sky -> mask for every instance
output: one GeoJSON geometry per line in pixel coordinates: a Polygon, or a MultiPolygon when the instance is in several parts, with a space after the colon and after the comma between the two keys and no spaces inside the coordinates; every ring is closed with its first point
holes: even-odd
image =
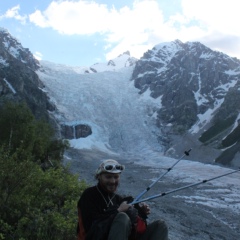
{"type": "Polygon", "coordinates": [[[240,27],[239,0],[117,0],[57,0],[53,1],[49,0],[0,0],[0,27],[7,29],[12,36],[18,39],[23,46],[31,51],[37,59],[74,66],[90,66],[99,62],[105,62],[118,56],[124,52],[130,51],[131,56],[138,58],[142,57],[144,53],[159,43],[173,41],[179,38],[182,42],[193,41],[198,41],[214,50],[223,52],[232,57],[240,58],[240,27]]]}

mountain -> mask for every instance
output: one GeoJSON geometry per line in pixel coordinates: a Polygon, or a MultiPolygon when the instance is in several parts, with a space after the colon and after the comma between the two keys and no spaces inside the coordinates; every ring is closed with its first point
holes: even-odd
{"type": "Polygon", "coordinates": [[[137,59],[133,57],[130,56],[130,52],[128,51],[127,51],[120,55],[116,58],[112,60],[109,60],[108,63],[97,63],[90,67],[90,70],[96,73],[96,72],[111,71],[117,71],[122,68],[133,66],[137,61],[137,59]]]}
{"type": "MultiPolygon", "coordinates": [[[[216,156],[215,161],[222,164],[230,165],[237,161],[236,166],[240,162],[233,159],[239,159],[240,139],[239,113],[240,111],[240,60],[230,57],[225,54],[211,50],[199,42],[187,42],[185,44],[177,40],[169,43],[162,43],[145,53],[143,57],[137,62],[130,80],[134,81],[134,86],[139,89],[139,94],[143,94],[145,91],[150,90],[150,96],[159,100],[159,107],[157,111],[157,125],[162,131],[161,138],[166,140],[164,144],[169,154],[173,154],[178,149],[183,152],[182,147],[186,147],[184,143],[188,143],[193,142],[194,148],[200,148],[204,153],[206,149],[212,148],[213,150],[209,157],[216,156]],[[175,145],[175,149],[170,146],[175,145]],[[191,138],[190,142],[186,140],[191,138]]],[[[197,150],[196,160],[208,156],[200,154],[197,150]]]]}
{"type": "Polygon", "coordinates": [[[84,146],[89,145],[97,147],[100,143],[108,150],[118,153],[131,154],[140,153],[141,149],[163,155],[178,158],[186,149],[193,148],[193,159],[207,163],[218,163],[229,166],[238,166],[240,161],[239,153],[240,141],[239,110],[240,90],[240,60],[212,50],[198,42],[191,42],[183,43],[178,40],[167,43],[161,43],[145,53],[142,58],[138,60],[130,56],[128,51],[106,63],[98,63],[88,67],[74,67],[36,60],[28,49],[22,47],[20,43],[5,30],[1,28],[0,35],[0,85],[1,95],[0,102],[10,99],[16,101],[25,100],[38,118],[43,117],[54,120],[61,136],[70,140],[77,146],[79,141],[84,146]]]}
{"type": "Polygon", "coordinates": [[[177,40],[173,42],[159,44],[144,54],[142,58],[137,61],[129,56],[129,51],[106,63],[101,63],[91,66],[88,70],[75,68],[42,62],[38,75],[48,89],[46,90],[52,92],[47,95],[54,97],[59,109],[65,109],[60,118],[62,133],[64,137],[69,136],[71,140],[77,131],[77,137],[88,137],[85,142],[99,135],[95,133],[101,132],[102,140],[98,138],[98,142],[102,142],[117,153],[131,153],[138,152],[142,147],[154,150],[168,156],[178,158],[187,148],[194,148],[193,159],[207,163],[218,163],[230,166],[239,166],[240,128],[238,124],[239,119],[240,81],[240,61],[219,52],[213,51],[200,43],[196,42],[183,43],[177,40]],[[66,105],[69,96],[74,96],[74,100],[66,105]],[[59,94],[54,89],[57,81],[59,94]],[[95,98],[99,99],[100,106],[96,103],[95,98]],[[65,95],[61,94],[64,88],[65,95]],[[56,79],[53,84],[51,79],[56,79]]]}
{"type": "Polygon", "coordinates": [[[43,90],[44,86],[35,71],[40,67],[39,63],[34,57],[31,52],[27,48],[23,48],[20,42],[16,39],[11,36],[7,30],[0,28],[0,105],[6,101],[22,102],[26,102],[32,111],[34,115],[38,118],[50,120],[49,117],[48,111],[53,111],[55,107],[48,102],[48,97],[43,90]]]}

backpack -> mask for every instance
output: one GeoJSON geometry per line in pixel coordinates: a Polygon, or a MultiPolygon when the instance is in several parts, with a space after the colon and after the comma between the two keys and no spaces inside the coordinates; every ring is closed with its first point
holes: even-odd
{"type": "Polygon", "coordinates": [[[86,233],[86,232],[83,225],[82,217],[80,208],[78,208],[78,216],[77,235],[77,239],[80,240],[92,240],[90,239],[99,240],[107,240],[107,238],[111,225],[112,222],[115,216],[115,214],[103,220],[95,221],[88,233],[86,233]]]}

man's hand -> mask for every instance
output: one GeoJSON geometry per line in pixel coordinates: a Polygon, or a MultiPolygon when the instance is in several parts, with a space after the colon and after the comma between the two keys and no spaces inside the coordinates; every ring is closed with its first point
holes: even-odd
{"type": "Polygon", "coordinates": [[[136,224],[137,223],[138,211],[137,209],[132,206],[127,210],[126,214],[129,216],[129,217],[132,223],[132,224],[136,224]]]}
{"type": "Polygon", "coordinates": [[[128,201],[124,201],[124,203],[123,201],[117,210],[120,212],[125,212],[132,206],[126,202],[128,201]]]}
{"type": "Polygon", "coordinates": [[[151,210],[150,212],[150,208],[149,205],[144,202],[143,202],[139,204],[140,211],[144,214],[146,215],[150,214],[151,210]]]}

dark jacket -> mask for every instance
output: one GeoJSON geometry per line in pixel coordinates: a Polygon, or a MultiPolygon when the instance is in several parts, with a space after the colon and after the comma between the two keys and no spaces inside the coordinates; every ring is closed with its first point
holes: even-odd
{"type": "MultiPolygon", "coordinates": [[[[116,194],[110,194],[103,190],[99,184],[96,186],[94,186],[86,189],[83,193],[81,197],[78,202],[78,207],[81,211],[82,222],[83,224],[84,229],[88,236],[89,231],[95,227],[98,223],[103,221],[107,219],[112,220],[117,213],[118,213],[117,209],[121,203],[123,199],[120,195],[116,194]]],[[[104,224],[105,226],[108,224],[104,224]]],[[[101,231],[105,231],[107,230],[103,230],[101,231]]]]}

